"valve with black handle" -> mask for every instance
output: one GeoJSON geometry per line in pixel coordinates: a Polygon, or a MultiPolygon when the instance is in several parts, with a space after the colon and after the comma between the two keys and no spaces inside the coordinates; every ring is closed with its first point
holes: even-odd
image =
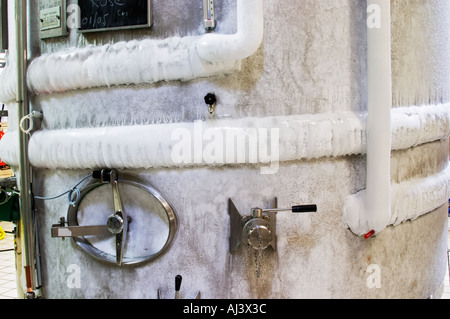
{"type": "Polygon", "coordinates": [[[276,231],[276,214],[279,212],[306,213],[313,213],[317,212],[317,205],[313,204],[303,205],[296,205],[289,208],[277,208],[277,199],[275,199],[274,207],[269,209],[253,208],[252,207],[250,216],[242,216],[237,209],[231,199],[229,199],[228,206],[228,210],[230,217],[231,234],[229,239],[230,251],[232,253],[236,252],[241,243],[245,243],[254,249],[261,251],[271,246],[275,251],[277,238],[276,231]]]}

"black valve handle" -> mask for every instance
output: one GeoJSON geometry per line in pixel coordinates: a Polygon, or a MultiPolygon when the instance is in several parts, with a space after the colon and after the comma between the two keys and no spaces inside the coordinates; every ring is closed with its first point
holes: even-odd
{"type": "Polygon", "coordinates": [[[317,212],[317,205],[298,205],[292,207],[292,212],[295,213],[302,213],[317,212]]]}
{"type": "Polygon", "coordinates": [[[262,212],[267,213],[285,212],[300,213],[306,213],[317,212],[317,205],[313,204],[309,205],[299,205],[293,206],[290,208],[279,208],[267,209],[263,209],[262,212]]]}
{"type": "Polygon", "coordinates": [[[180,291],[180,289],[182,281],[182,277],[181,275],[177,275],[175,278],[175,291],[180,291]]]}
{"type": "Polygon", "coordinates": [[[208,105],[212,105],[216,103],[217,101],[216,95],[213,93],[208,93],[204,98],[206,104],[208,105]]]}

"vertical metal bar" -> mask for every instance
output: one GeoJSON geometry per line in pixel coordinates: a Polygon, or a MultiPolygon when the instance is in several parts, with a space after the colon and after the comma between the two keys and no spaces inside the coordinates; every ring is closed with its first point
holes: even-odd
{"type": "MultiPolygon", "coordinates": [[[[21,215],[20,221],[23,229],[24,256],[25,258],[24,265],[27,289],[27,297],[34,296],[34,290],[36,289],[35,266],[35,236],[33,222],[31,196],[31,171],[28,156],[28,135],[19,130],[19,152],[20,150],[19,169],[20,209],[21,215]]],[[[16,0],[15,5],[15,15],[17,62],[17,94],[18,120],[22,119],[25,115],[29,114],[29,105],[27,85],[26,81],[27,63],[27,0],[16,0]]]]}
{"type": "Polygon", "coordinates": [[[35,282],[36,289],[39,289],[42,285],[42,275],[40,257],[40,250],[37,229],[39,229],[36,218],[34,218],[34,223],[35,243],[35,258],[36,278],[36,284],[35,282]]]}

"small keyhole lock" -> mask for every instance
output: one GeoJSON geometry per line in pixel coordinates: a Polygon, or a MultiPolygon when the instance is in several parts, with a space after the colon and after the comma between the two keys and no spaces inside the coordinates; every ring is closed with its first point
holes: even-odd
{"type": "Polygon", "coordinates": [[[277,208],[277,202],[276,198],[272,209],[252,208],[250,216],[242,216],[236,208],[232,200],[229,198],[228,206],[228,210],[230,217],[230,239],[229,237],[230,252],[232,253],[236,252],[241,243],[247,244],[255,250],[261,251],[271,247],[276,251],[276,242],[277,238],[276,231],[276,214],[279,212],[308,213],[317,212],[317,205],[301,205],[293,206],[290,208],[277,208]]]}

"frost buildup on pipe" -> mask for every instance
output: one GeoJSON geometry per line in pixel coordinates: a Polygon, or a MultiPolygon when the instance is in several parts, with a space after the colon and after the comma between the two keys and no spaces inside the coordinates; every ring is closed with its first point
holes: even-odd
{"type": "Polygon", "coordinates": [[[264,21],[264,9],[263,0],[237,0],[237,33],[233,34],[207,34],[199,38],[196,45],[197,51],[201,59],[213,63],[217,62],[234,61],[246,58],[253,54],[259,47],[263,39],[264,21]]]}
{"type": "Polygon", "coordinates": [[[370,230],[374,230],[376,234],[386,228],[391,218],[391,200],[390,169],[391,147],[391,109],[392,105],[391,70],[390,0],[368,0],[367,36],[368,48],[367,56],[368,66],[368,105],[367,128],[367,165],[365,218],[370,230]]]}
{"type": "MultiPolygon", "coordinates": [[[[48,94],[73,90],[120,85],[147,83],[154,83],[162,81],[188,81],[198,78],[232,74],[239,66],[239,61],[255,53],[261,44],[263,37],[264,18],[263,13],[263,0],[237,0],[237,32],[233,34],[226,34],[210,33],[198,36],[172,37],[164,39],[147,39],[113,43],[101,46],[89,46],[46,54],[33,60],[28,69],[28,81],[30,92],[34,94],[48,94]]],[[[10,90],[2,84],[0,88],[0,100],[5,103],[15,98],[10,90]]],[[[0,81],[7,84],[14,73],[4,70],[0,76],[0,81]]]]}

